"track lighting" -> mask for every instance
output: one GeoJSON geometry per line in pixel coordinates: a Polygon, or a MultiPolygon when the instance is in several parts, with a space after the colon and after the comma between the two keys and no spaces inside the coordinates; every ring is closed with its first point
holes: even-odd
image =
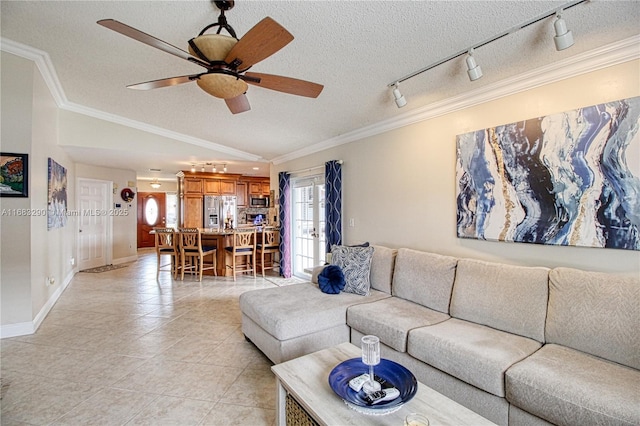
{"type": "Polygon", "coordinates": [[[195,165],[192,164],[191,168],[191,172],[194,173],[196,172],[195,165]]]}
{"type": "Polygon", "coordinates": [[[474,49],[470,49],[466,58],[466,62],[468,70],[467,71],[470,80],[473,81],[480,79],[483,75],[482,71],[480,66],[476,64],[475,58],[473,56],[474,49]]]}
{"type": "Polygon", "coordinates": [[[554,23],[555,33],[554,39],[556,50],[560,51],[568,48],[572,46],[574,42],[573,36],[571,31],[567,29],[566,23],[561,16],[561,11],[556,12],[556,19],[554,23]]]}
{"type": "Polygon", "coordinates": [[[400,108],[404,107],[407,103],[407,102],[404,96],[400,93],[399,88],[399,84],[397,81],[394,85],[393,93],[397,107],[400,108]]]}
{"type": "Polygon", "coordinates": [[[466,54],[466,61],[468,77],[473,81],[480,79],[483,75],[481,68],[476,62],[473,56],[474,49],[479,48],[499,40],[531,25],[551,17],[555,16],[556,18],[554,22],[555,34],[554,40],[557,51],[566,49],[574,44],[572,32],[567,29],[566,22],[561,18],[561,13],[580,4],[586,3],[591,0],[572,0],[552,10],[545,12],[503,32],[472,45],[465,49],[457,52],[403,77],[387,85],[387,87],[392,88],[395,101],[399,109],[406,105],[407,101],[398,89],[398,85],[403,82],[416,76],[462,56],[466,54]]]}
{"type": "Polygon", "coordinates": [[[213,173],[216,173],[217,169],[216,170],[216,166],[214,163],[212,170],[213,173]]]}
{"type": "Polygon", "coordinates": [[[227,172],[227,167],[225,163],[223,166],[223,172],[227,173],[225,172],[227,172]]]}

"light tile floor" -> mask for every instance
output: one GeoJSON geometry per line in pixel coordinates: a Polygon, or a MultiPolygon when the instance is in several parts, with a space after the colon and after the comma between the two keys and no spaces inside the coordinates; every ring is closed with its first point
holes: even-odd
{"type": "Polygon", "coordinates": [[[239,277],[235,283],[232,278],[204,277],[201,283],[186,275],[184,281],[172,280],[169,272],[161,272],[157,281],[155,251],[139,250],[139,260],[117,270],[100,273],[77,273],[36,333],[29,336],[1,339],[0,344],[2,395],[0,402],[0,421],[2,425],[269,425],[275,424],[275,379],[270,369],[272,363],[242,335],[238,296],[247,290],[274,287],[273,283],[262,278],[239,277]]]}

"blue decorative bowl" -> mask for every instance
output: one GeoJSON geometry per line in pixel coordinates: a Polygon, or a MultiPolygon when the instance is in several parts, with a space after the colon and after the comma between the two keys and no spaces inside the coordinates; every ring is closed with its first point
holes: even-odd
{"type": "Polygon", "coordinates": [[[334,368],[329,375],[328,380],[333,391],[347,403],[350,407],[366,414],[386,414],[394,411],[413,398],[417,391],[417,380],[411,372],[401,365],[390,360],[381,359],[380,364],[374,367],[374,374],[389,383],[382,388],[394,387],[399,390],[400,396],[393,400],[369,406],[364,399],[365,395],[364,391],[356,392],[348,386],[350,380],[369,371],[369,367],[362,362],[361,358],[352,358],[341,363],[334,368]]]}

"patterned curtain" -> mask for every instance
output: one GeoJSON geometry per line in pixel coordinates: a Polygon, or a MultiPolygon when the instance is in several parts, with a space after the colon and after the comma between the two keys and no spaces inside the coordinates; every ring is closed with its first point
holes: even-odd
{"type": "Polygon", "coordinates": [[[291,203],[290,174],[287,172],[279,172],[279,197],[278,201],[279,207],[280,235],[280,275],[286,278],[292,277],[291,262],[291,231],[290,216],[291,203]]]}
{"type": "Polygon", "coordinates": [[[337,245],[342,244],[342,184],[341,161],[330,161],[325,164],[325,215],[326,237],[326,252],[329,253],[333,244],[337,245]]]}

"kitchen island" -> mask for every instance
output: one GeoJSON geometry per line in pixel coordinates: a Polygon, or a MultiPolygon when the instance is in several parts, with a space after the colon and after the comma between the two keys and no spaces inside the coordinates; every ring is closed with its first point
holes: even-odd
{"type": "MultiPolygon", "coordinates": [[[[231,247],[233,243],[232,239],[233,231],[232,229],[225,229],[221,230],[212,228],[200,228],[202,241],[202,246],[212,247],[216,247],[216,263],[217,261],[216,271],[218,276],[232,276],[231,270],[225,266],[231,263],[231,254],[224,247],[231,247]]],[[[257,243],[261,243],[262,231],[262,227],[257,227],[257,243]]],[[[203,273],[213,275],[213,271],[206,271],[203,273]]],[[[268,265],[266,258],[265,261],[268,265]]],[[[267,228],[272,229],[272,227],[267,228]]]]}

